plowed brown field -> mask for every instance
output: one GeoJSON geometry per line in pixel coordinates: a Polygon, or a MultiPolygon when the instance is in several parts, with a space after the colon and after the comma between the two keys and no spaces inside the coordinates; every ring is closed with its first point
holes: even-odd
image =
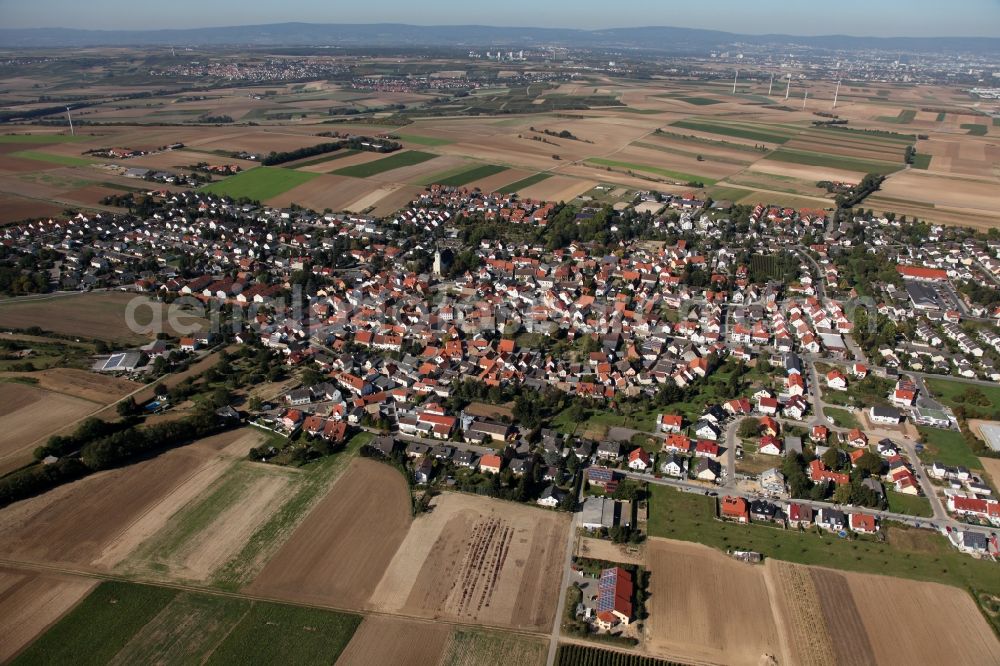
{"type": "Polygon", "coordinates": [[[326,496],[311,512],[248,588],[250,592],[286,600],[362,609],[405,536],[411,520],[409,489],[399,472],[390,466],[369,459],[355,459],[326,496]]]}

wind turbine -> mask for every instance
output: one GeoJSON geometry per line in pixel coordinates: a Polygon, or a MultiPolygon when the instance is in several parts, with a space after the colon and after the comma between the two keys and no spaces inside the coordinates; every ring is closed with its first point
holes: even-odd
{"type": "Polygon", "coordinates": [[[808,97],[808,91],[807,89],[804,93],[803,100],[803,104],[802,109],[805,110],[808,97]]]}
{"type": "Polygon", "coordinates": [[[791,76],[789,75],[786,85],[786,92],[784,98],[786,102],[789,98],[790,88],[791,76]]]}
{"type": "Polygon", "coordinates": [[[732,93],[735,95],[736,93],[737,83],[739,71],[738,68],[735,72],[734,78],[733,89],[732,93]]]}
{"type": "Polygon", "coordinates": [[[768,95],[769,97],[772,93],[773,84],[774,78],[774,73],[772,72],[771,74],[769,86],[768,95]]]}
{"type": "Polygon", "coordinates": [[[75,130],[73,126],[70,110],[69,106],[66,107],[67,116],[69,123],[71,131],[71,135],[75,136],[75,130]]]}
{"type": "Polygon", "coordinates": [[[841,85],[841,81],[839,80],[838,79],[837,87],[835,91],[835,94],[833,102],[833,106],[832,108],[836,109],[839,94],[839,90],[841,85]]]}

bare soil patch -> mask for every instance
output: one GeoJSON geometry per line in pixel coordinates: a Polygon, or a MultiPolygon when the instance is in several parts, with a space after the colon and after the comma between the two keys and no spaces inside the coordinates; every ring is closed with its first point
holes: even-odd
{"type": "Polygon", "coordinates": [[[599,183],[594,180],[587,180],[565,176],[555,175],[551,177],[524,189],[519,192],[520,198],[556,202],[567,202],[592,189],[599,183]]]}
{"type": "Polygon", "coordinates": [[[0,661],[5,663],[42,633],[78,602],[93,588],[97,581],[78,577],[56,574],[41,574],[37,572],[0,567],[0,661]]]}
{"type": "Polygon", "coordinates": [[[646,627],[646,648],[654,655],[683,661],[758,665],[767,654],[781,659],[781,647],[762,567],[739,562],[715,550],[701,545],[651,538],[646,545],[647,567],[650,571],[649,620],[646,627]]]}
{"type": "Polygon", "coordinates": [[[355,459],[327,495],[310,513],[247,589],[251,592],[288,600],[362,609],[403,539],[411,520],[409,489],[399,472],[390,466],[368,459],[355,459]]]}
{"type": "Polygon", "coordinates": [[[75,368],[52,368],[40,371],[26,374],[38,380],[38,386],[45,389],[69,395],[102,404],[109,404],[141,387],[142,384],[127,379],[87,371],[75,368]]]}
{"type": "MultiPolygon", "coordinates": [[[[9,300],[0,303],[0,325],[10,328],[29,328],[35,326],[60,334],[132,344],[148,342],[154,335],[154,313],[158,313],[165,332],[178,335],[169,325],[167,313],[170,307],[150,300],[145,296],[125,292],[101,292],[79,293],[38,298],[9,300]],[[130,330],[126,320],[126,311],[130,303],[134,303],[137,332],[130,330]]],[[[207,325],[207,320],[190,315],[180,307],[175,307],[179,326],[193,325],[200,331],[207,325]]]]}
{"type": "Polygon", "coordinates": [[[370,606],[377,610],[542,631],[551,625],[555,611],[566,533],[567,515],[472,495],[446,493],[434,500],[431,512],[416,519],[371,598],[370,606]]]}
{"type": "Polygon", "coordinates": [[[838,572],[811,566],[810,574],[820,601],[823,617],[839,664],[903,663],[938,663],[993,664],[1000,662],[1000,644],[968,593],[958,588],[944,585],[875,575],[838,572]]]}
{"type": "Polygon", "coordinates": [[[37,200],[20,197],[12,194],[0,193],[0,225],[36,217],[45,218],[60,215],[64,207],[37,200]]]}
{"type": "Polygon", "coordinates": [[[645,548],[641,546],[637,547],[623,544],[616,544],[608,540],[588,537],[584,537],[579,540],[576,551],[577,556],[622,563],[644,565],[646,561],[645,548]]]}
{"type": "Polygon", "coordinates": [[[345,206],[345,210],[353,212],[361,212],[373,207],[380,201],[398,190],[405,188],[407,186],[400,184],[391,184],[380,187],[365,194],[356,200],[351,202],[345,206]]]}
{"type": "Polygon", "coordinates": [[[380,183],[348,177],[323,174],[311,180],[268,200],[268,205],[284,207],[293,203],[319,211],[329,208],[335,211],[345,210],[348,204],[369,192],[377,190],[381,187],[380,183]]]}
{"type": "Polygon", "coordinates": [[[61,428],[65,423],[74,421],[100,408],[100,404],[72,396],[45,390],[37,387],[18,383],[1,382],[0,388],[0,460],[17,457],[36,442],[61,428]]]}
{"type": "Polygon", "coordinates": [[[122,532],[207,464],[205,454],[189,446],[164,453],[155,458],[122,468],[99,473],[60,487],[42,495],[13,504],[0,511],[0,555],[25,561],[66,564],[81,567],[90,567],[122,532]]]}
{"type": "Polygon", "coordinates": [[[337,661],[335,666],[367,666],[379,664],[401,664],[430,665],[439,663],[451,633],[450,626],[381,616],[368,616],[362,623],[337,661]]]}

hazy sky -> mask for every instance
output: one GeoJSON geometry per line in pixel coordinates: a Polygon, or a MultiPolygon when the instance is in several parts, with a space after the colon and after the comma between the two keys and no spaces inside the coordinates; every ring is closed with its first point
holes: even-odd
{"type": "Polygon", "coordinates": [[[837,34],[884,36],[1000,36],[1000,0],[835,0],[829,3],[812,0],[686,0],[682,3],[659,0],[506,0],[499,2],[477,2],[473,0],[378,0],[366,2],[332,0],[25,0],[0,0],[0,27],[64,27],[98,29],[148,29],[198,27],[282,22],[456,24],[597,28],[652,25],[706,28],[748,33],[837,34]]]}

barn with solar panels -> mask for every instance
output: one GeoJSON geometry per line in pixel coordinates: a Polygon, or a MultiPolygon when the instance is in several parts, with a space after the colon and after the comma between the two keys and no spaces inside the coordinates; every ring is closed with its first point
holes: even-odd
{"type": "Polygon", "coordinates": [[[139,352],[132,351],[112,354],[107,360],[99,364],[98,370],[105,372],[129,372],[134,371],[139,364],[142,356],[139,352]]]}
{"type": "Polygon", "coordinates": [[[630,624],[633,612],[632,600],[634,587],[632,574],[619,566],[602,570],[598,588],[598,596],[596,610],[599,616],[603,613],[611,613],[623,624],[630,624]]]}

